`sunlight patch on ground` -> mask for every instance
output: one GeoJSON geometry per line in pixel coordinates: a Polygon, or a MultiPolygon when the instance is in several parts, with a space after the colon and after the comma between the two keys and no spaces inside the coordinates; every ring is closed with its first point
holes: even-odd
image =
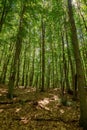
{"type": "Polygon", "coordinates": [[[25,86],[19,86],[20,90],[21,89],[25,88],[25,86]]]}
{"type": "MultiPolygon", "coordinates": [[[[40,106],[36,108],[39,109],[37,108],[42,108],[48,111],[51,111],[50,105],[48,108],[48,104],[49,106],[51,102],[54,103],[56,102],[54,101],[58,101],[55,103],[60,105],[60,98],[56,95],[51,95],[53,96],[49,98],[45,98],[42,100],[38,101],[38,106],[40,106]]],[[[55,107],[59,107],[57,106],[55,105],[55,107]]]]}
{"type": "Polygon", "coordinates": [[[26,92],[35,92],[36,90],[36,88],[30,88],[28,91],[26,88],[26,92]]]}
{"type": "Polygon", "coordinates": [[[49,98],[45,98],[42,100],[38,101],[38,104],[37,109],[44,109],[48,111],[50,111],[50,108],[46,106],[50,103],[50,102],[49,98]]]}
{"type": "Polygon", "coordinates": [[[0,93],[7,93],[7,89],[0,89],[0,93]]]}
{"type": "Polygon", "coordinates": [[[21,122],[24,124],[26,124],[30,121],[26,118],[28,117],[21,117],[21,122]]]}
{"type": "Polygon", "coordinates": [[[20,111],[22,109],[20,108],[16,108],[16,112],[15,110],[16,113],[20,111]]]}
{"type": "Polygon", "coordinates": [[[56,95],[55,95],[51,98],[56,101],[58,100],[58,96],[56,95]]]}
{"type": "Polygon", "coordinates": [[[0,94],[1,97],[3,95],[1,94],[0,94]]]}
{"type": "Polygon", "coordinates": [[[5,110],[2,109],[0,109],[0,113],[1,113],[5,110]]]}
{"type": "Polygon", "coordinates": [[[36,91],[36,88],[35,87],[31,88],[33,87],[30,88],[30,87],[25,88],[25,86],[19,86],[19,89],[23,89],[24,91],[24,93],[32,92],[36,91]]]}
{"type": "Polygon", "coordinates": [[[47,105],[51,102],[56,101],[60,101],[59,97],[56,95],[54,95],[50,98],[44,98],[44,99],[39,101],[38,103],[43,105],[47,105]]]}
{"type": "Polygon", "coordinates": [[[65,111],[62,109],[60,109],[60,112],[62,115],[65,111]]]}
{"type": "Polygon", "coordinates": [[[58,88],[54,88],[54,91],[58,91],[60,89],[58,88]]]}
{"type": "Polygon", "coordinates": [[[44,105],[50,104],[49,103],[49,98],[45,98],[37,103],[44,105]]]}

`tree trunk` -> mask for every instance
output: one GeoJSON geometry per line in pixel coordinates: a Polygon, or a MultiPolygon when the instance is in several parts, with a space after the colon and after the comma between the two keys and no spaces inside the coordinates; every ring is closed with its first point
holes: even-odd
{"type": "Polygon", "coordinates": [[[71,90],[69,93],[73,94],[73,100],[76,100],[77,98],[76,90],[75,87],[76,89],[75,84],[75,69],[74,65],[72,61],[71,54],[69,47],[68,37],[66,27],[65,28],[66,34],[66,38],[67,48],[68,58],[70,63],[71,73],[72,81],[73,93],[71,90]]]}
{"type": "Polygon", "coordinates": [[[42,29],[42,47],[41,45],[42,49],[42,57],[41,58],[42,62],[41,60],[42,64],[41,68],[42,70],[42,78],[41,91],[44,91],[44,87],[45,77],[45,27],[43,17],[41,21],[42,29]]]}
{"type": "Polygon", "coordinates": [[[74,19],[73,13],[72,4],[71,0],[68,0],[68,9],[69,17],[70,25],[71,25],[70,27],[72,35],[71,34],[73,48],[74,50],[74,55],[76,63],[76,67],[78,82],[78,86],[80,98],[80,125],[84,127],[86,130],[87,128],[87,96],[86,96],[87,94],[85,88],[86,86],[85,85],[84,72],[81,60],[81,56],[79,50],[79,45],[77,36],[77,32],[74,19]]]}
{"type": "Polygon", "coordinates": [[[84,12],[81,12],[80,5],[78,1],[77,2],[78,11],[80,15],[82,18],[85,28],[85,29],[87,33],[87,27],[85,19],[82,13],[84,12]]]}
{"type": "Polygon", "coordinates": [[[25,78],[25,70],[26,58],[26,48],[25,46],[24,55],[24,60],[23,67],[22,80],[22,86],[24,86],[25,78]]]}
{"type": "Polygon", "coordinates": [[[2,27],[6,17],[6,0],[4,0],[4,3],[2,13],[0,20],[0,33],[2,31],[2,27]]]}
{"type": "Polygon", "coordinates": [[[20,59],[18,62],[17,68],[17,72],[16,85],[14,86],[18,87],[19,85],[20,75],[19,77],[20,65],[20,59]]]}
{"type": "Polygon", "coordinates": [[[23,17],[25,10],[25,5],[23,5],[21,12],[20,20],[19,25],[18,33],[17,34],[17,38],[15,46],[15,52],[12,65],[11,68],[12,66],[11,70],[12,68],[11,74],[9,80],[8,87],[9,85],[8,92],[8,96],[7,94],[8,98],[12,99],[13,98],[13,94],[15,79],[17,66],[20,56],[20,54],[22,46],[22,39],[21,34],[23,30],[23,23],[22,25],[23,21],[23,17]]]}

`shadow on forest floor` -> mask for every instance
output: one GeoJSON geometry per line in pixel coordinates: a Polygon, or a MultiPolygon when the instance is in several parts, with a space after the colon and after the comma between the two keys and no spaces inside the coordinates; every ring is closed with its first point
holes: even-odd
{"type": "Polygon", "coordinates": [[[6,97],[7,89],[2,87],[1,89],[0,87],[0,130],[40,130],[82,130],[81,126],[80,128],[79,125],[79,102],[73,101],[72,102],[72,97],[68,95],[68,104],[67,106],[63,106],[61,103],[60,92],[60,90],[56,88],[55,89],[51,89],[45,92],[36,92],[34,88],[22,89],[24,88],[16,88],[15,91],[16,97],[12,100],[7,99],[6,97]]]}

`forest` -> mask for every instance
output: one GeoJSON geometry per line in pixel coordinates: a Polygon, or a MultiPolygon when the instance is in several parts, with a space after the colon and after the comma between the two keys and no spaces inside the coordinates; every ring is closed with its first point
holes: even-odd
{"type": "Polygon", "coordinates": [[[0,0],[0,130],[63,130],[87,130],[87,0],[0,0]]]}

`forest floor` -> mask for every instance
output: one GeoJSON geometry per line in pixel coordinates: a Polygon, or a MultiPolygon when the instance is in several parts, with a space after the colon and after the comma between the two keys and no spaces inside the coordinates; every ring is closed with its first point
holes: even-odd
{"type": "Polygon", "coordinates": [[[61,104],[60,91],[58,88],[48,90],[45,92],[36,92],[34,88],[26,88],[28,89],[20,88],[16,88],[15,91],[16,97],[12,98],[14,99],[12,100],[7,99],[6,95],[7,93],[7,89],[3,87],[0,87],[0,130],[83,130],[79,125],[80,110],[79,109],[79,101],[72,101],[72,96],[68,95],[67,98],[68,99],[67,106],[64,106],[61,104]]]}

